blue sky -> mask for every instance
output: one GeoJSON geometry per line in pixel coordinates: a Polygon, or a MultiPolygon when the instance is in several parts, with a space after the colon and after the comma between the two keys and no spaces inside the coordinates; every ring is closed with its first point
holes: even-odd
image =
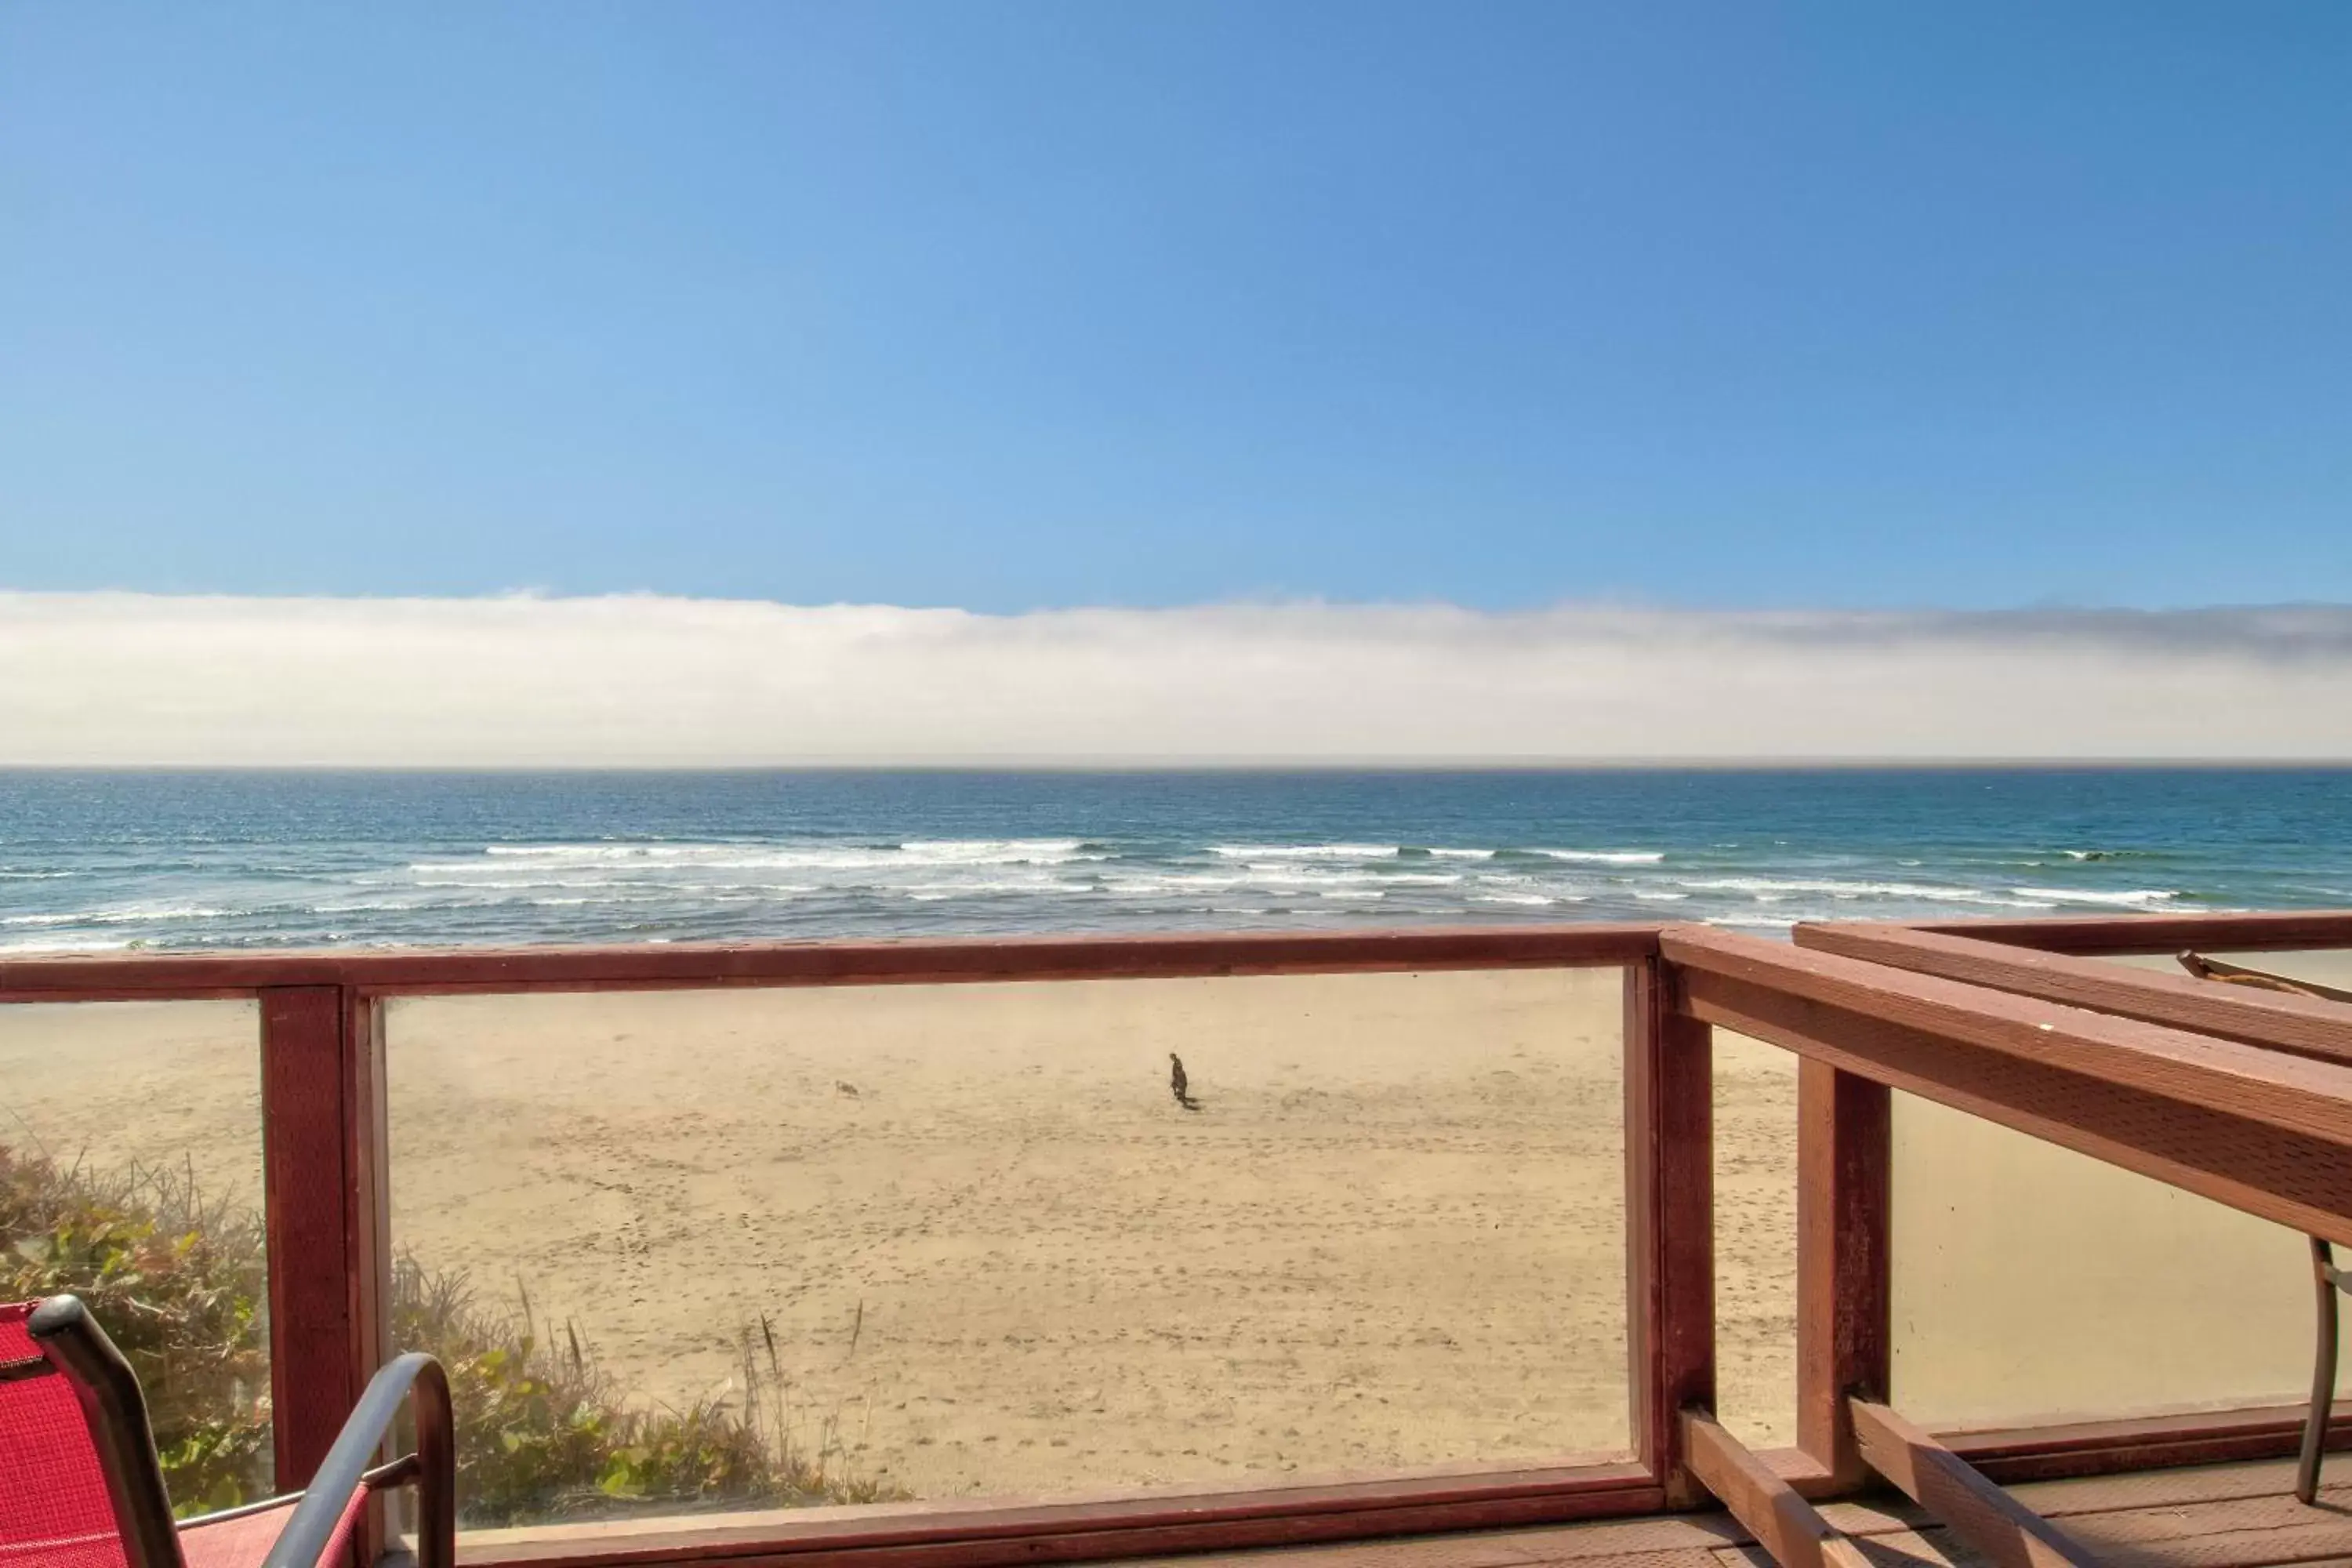
{"type": "Polygon", "coordinates": [[[0,589],[459,595],[526,588],[1020,609],[1303,596],[1511,608],[1601,599],[1702,606],[2145,605],[2352,599],[2352,5],[2263,4],[1213,5],[1126,4],[0,7],[0,589]]]}

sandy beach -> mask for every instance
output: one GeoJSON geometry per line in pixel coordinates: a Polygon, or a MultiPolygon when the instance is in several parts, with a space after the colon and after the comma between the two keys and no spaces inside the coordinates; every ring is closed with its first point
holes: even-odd
{"type": "Polygon", "coordinates": [[[726,1385],[744,1328],[768,1313],[809,1423],[835,1422],[866,1466],[926,1497],[1198,1480],[1622,1449],[1625,1426],[1619,978],[1615,971],[417,1001],[394,1009],[390,1052],[395,1237],[417,1254],[509,1290],[517,1275],[652,1395],[677,1402],[726,1385]],[[1199,1110],[1174,1101],[1169,1052],[1182,1054],[1199,1110]],[[541,1042],[565,1041],[560,1072],[541,1042]]]}
{"type": "MultiPolygon", "coordinates": [[[[677,1404],[730,1390],[745,1332],[773,1328],[803,1443],[835,1442],[855,1468],[928,1498],[1097,1489],[1614,1452],[1626,1442],[1619,976],[1597,971],[418,1000],[393,1005],[388,1048],[395,1245],[581,1333],[601,1363],[643,1398],[677,1404]],[[1199,1110],[1174,1102],[1168,1053],[1181,1053],[1199,1110]]],[[[2296,1237],[1938,1109],[1905,1103],[1897,1113],[1896,1394],[1934,1420],[1994,1420],[2294,1396],[2307,1370],[2308,1301],[2296,1237]]],[[[9,1139],[94,1161],[186,1161],[211,1190],[257,1193],[260,1146],[250,1005],[0,1007],[0,1065],[9,1139]]],[[[1724,1036],[1717,1048],[1719,1335],[1726,1419],[1756,1443],[1792,1439],[1794,1071],[1784,1052],[1724,1036]]]]}

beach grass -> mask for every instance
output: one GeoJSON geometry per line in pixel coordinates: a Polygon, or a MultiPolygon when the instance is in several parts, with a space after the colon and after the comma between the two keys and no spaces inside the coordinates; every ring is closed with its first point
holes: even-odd
{"type": "Polygon", "coordinates": [[[139,1374],[167,1482],[183,1513],[236,1505],[267,1494],[271,1465],[265,1241],[259,1216],[206,1195],[190,1169],[132,1164],[110,1172],[22,1153],[0,1143],[0,1300],[23,1300],[71,1290],[82,1297],[139,1374]]]}
{"type": "MultiPolygon", "coordinates": [[[[813,1441],[802,1442],[772,1327],[764,1321],[741,1330],[740,1368],[726,1388],[678,1408],[638,1399],[603,1369],[575,1325],[541,1322],[519,1279],[513,1306],[484,1300],[467,1276],[402,1258],[394,1268],[392,1330],[396,1346],[433,1352],[448,1371],[457,1417],[461,1521],[475,1528],[630,1513],[881,1500],[905,1495],[858,1474],[848,1463],[835,1419],[816,1419],[813,1441]]],[[[137,1165],[104,1171],[0,1145],[0,1300],[23,1300],[70,1290],[83,1297],[140,1376],[167,1484],[183,1516],[251,1501],[272,1491],[265,1234],[259,1215],[205,1194],[191,1171],[137,1165]]]]}

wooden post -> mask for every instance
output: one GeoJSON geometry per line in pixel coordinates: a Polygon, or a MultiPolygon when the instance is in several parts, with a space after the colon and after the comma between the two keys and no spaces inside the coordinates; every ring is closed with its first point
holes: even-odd
{"type": "Polygon", "coordinates": [[[1890,1146],[1890,1096],[1886,1087],[1811,1058],[1799,1062],[1798,1303],[1798,1443],[1806,1454],[1830,1472],[1832,1489],[1845,1490],[1862,1485],[1869,1474],[1857,1450],[1849,1399],[1853,1394],[1881,1401],[1886,1397],[1890,1338],[1888,1213],[1890,1146]]]}
{"type": "Polygon", "coordinates": [[[1676,1010],[1674,972],[1663,960],[1651,958],[1627,967],[1624,1036],[1628,1336],[1631,1392],[1630,1435],[1633,1454],[1658,1479],[1671,1506],[1696,1505],[1708,1496],[1685,1462],[1683,1411],[1712,1408],[1715,1397],[1712,1175],[1712,1030],[1676,1010]]]}
{"type": "Polygon", "coordinates": [[[350,1306],[353,1398],[394,1352],[390,1341],[391,1265],[387,1118],[383,1001],[347,986],[343,990],[344,1025],[346,1218],[349,1238],[347,1290],[350,1306]]]}
{"type": "MultiPolygon", "coordinates": [[[[391,1358],[389,1311],[391,1302],[387,1118],[383,1002],[347,985],[341,990],[343,1026],[345,1219],[350,1385],[354,1405],[378,1369],[391,1358]]],[[[404,1489],[373,1497],[362,1515],[350,1550],[350,1568],[372,1568],[384,1554],[394,1507],[413,1512],[415,1493],[404,1489]]],[[[395,1446],[388,1440],[378,1460],[392,1458],[395,1446]]]]}
{"type": "Polygon", "coordinates": [[[307,1486],[381,1359],[380,1299],[384,1251],[381,1231],[382,1095],[373,1005],[342,985],[268,987],[260,991],[263,1120],[274,1446],[278,1486],[289,1491],[307,1486]]]}

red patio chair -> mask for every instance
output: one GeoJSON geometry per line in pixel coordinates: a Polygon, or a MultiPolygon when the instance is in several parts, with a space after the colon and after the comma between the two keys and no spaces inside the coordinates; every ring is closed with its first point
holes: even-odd
{"type": "Polygon", "coordinates": [[[376,1373],[306,1491],[175,1523],[138,1383],[129,1364],[78,1298],[65,1294],[41,1301],[0,1306],[0,1568],[335,1568],[374,1491],[414,1481],[418,1491],[417,1568],[454,1568],[454,1455],[448,1387],[439,1363],[421,1352],[402,1355],[376,1373]],[[414,1398],[417,1450],[388,1465],[371,1468],[402,1405],[414,1398]]]}

